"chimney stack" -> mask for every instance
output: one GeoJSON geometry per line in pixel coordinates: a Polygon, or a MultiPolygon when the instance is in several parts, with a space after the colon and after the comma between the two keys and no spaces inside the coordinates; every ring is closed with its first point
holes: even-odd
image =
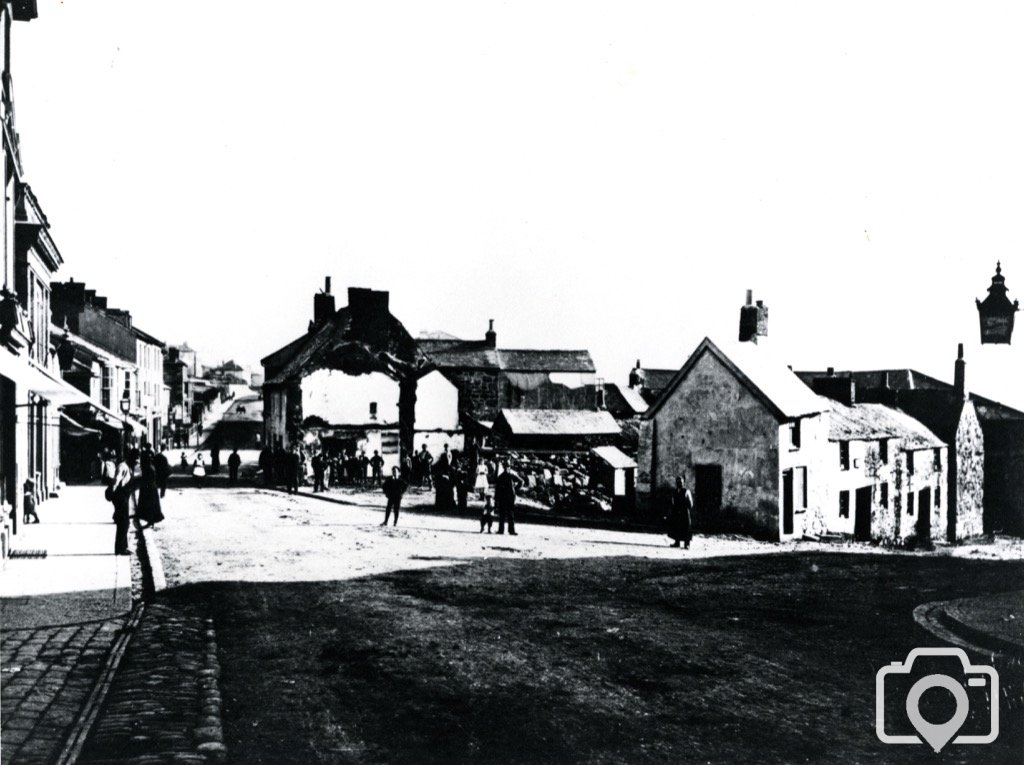
{"type": "Polygon", "coordinates": [[[955,364],[954,385],[957,396],[964,400],[968,397],[966,386],[965,373],[964,347],[962,343],[958,343],[958,356],[955,364]]]}
{"type": "Polygon", "coordinates": [[[489,348],[496,348],[496,333],[494,330],[494,319],[489,319],[489,327],[485,335],[485,345],[489,348]]]}
{"type": "Polygon", "coordinates": [[[606,394],[604,380],[601,378],[597,378],[595,389],[596,395],[596,408],[598,411],[602,411],[606,409],[606,394]]]}
{"type": "Polygon", "coordinates": [[[758,342],[758,337],[767,337],[768,309],[760,299],[753,305],[753,291],[749,289],[746,292],[746,303],[741,308],[740,318],[739,337],[739,342],[758,342]]]}
{"type": "Polygon", "coordinates": [[[336,313],[335,298],[331,293],[331,276],[325,278],[325,287],[323,292],[314,295],[314,315],[312,324],[314,329],[320,327],[336,313]]]}

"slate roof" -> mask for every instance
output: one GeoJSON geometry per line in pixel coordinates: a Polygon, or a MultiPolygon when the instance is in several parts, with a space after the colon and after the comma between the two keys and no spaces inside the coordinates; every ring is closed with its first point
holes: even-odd
{"type": "Polygon", "coordinates": [[[606,411],[551,410],[533,409],[501,409],[493,427],[498,430],[505,428],[515,436],[577,436],[618,435],[622,432],[614,418],[606,411]]]}
{"type": "Polygon", "coordinates": [[[706,336],[697,347],[645,415],[647,419],[653,417],[678,386],[686,377],[701,357],[708,352],[720,360],[725,367],[755,394],[773,413],[780,420],[791,419],[823,412],[828,406],[815,394],[783,363],[777,359],[766,349],[749,342],[718,345],[706,336]]]}
{"type": "Polygon", "coordinates": [[[856,404],[848,406],[823,396],[818,397],[831,413],[829,420],[829,441],[876,440],[887,438],[895,438],[901,440],[904,448],[912,450],[945,446],[945,442],[937,436],[922,423],[902,411],[880,404],[856,404]]]}
{"type": "MultiPolygon", "coordinates": [[[[937,406],[941,399],[936,392],[935,398],[929,401],[928,395],[921,392],[926,391],[944,392],[948,394],[956,392],[954,386],[931,376],[909,368],[857,371],[835,371],[835,377],[853,377],[858,391],[871,391],[875,393],[885,389],[886,377],[888,373],[888,389],[899,392],[898,406],[903,409],[923,405],[909,403],[915,401],[925,401],[937,406]]],[[[1009,406],[972,392],[969,398],[975,405],[979,419],[983,421],[1004,420],[1024,420],[1024,413],[1009,406]]],[[[799,371],[795,373],[809,386],[814,378],[828,376],[826,371],[799,371]]],[[[957,415],[961,408],[957,405],[957,415]]]]}
{"type": "Polygon", "coordinates": [[[497,349],[490,347],[483,341],[463,341],[431,338],[416,340],[421,351],[440,369],[494,370],[517,372],[579,373],[591,374],[597,371],[588,350],[543,350],[521,349],[497,349]]]}
{"type": "Polygon", "coordinates": [[[641,415],[647,411],[649,406],[638,390],[624,385],[614,383],[605,385],[608,388],[613,388],[618,394],[629,408],[633,411],[635,415],[641,415]]]}
{"type": "Polygon", "coordinates": [[[599,446],[591,449],[591,453],[598,457],[614,469],[626,469],[638,467],[637,462],[624,453],[615,446],[599,446]]]}
{"type": "Polygon", "coordinates": [[[672,381],[678,370],[670,369],[640,368],[644,378],[644,386],[656,394],[664,390],[672,381]]]}

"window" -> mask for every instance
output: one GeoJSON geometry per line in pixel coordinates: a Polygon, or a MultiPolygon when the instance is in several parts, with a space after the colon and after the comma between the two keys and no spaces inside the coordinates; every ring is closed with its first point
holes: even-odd
{"type": "Polygon", "coordinates": [[[369,415],[371,420],[376,420],[377,418],[378,406],[377,402],[370,402],[369,407],[369,415]]]}
{"type": "Polygon", "coordinates": [[[840,464],[842,470],[849,470],[850,462],[850,445],[848,441],[839,441],[840,464]]]}
{"type": "Polygon", "coordinates": [[[942,456],[940,447],[933,450],[933,466],[935,472],[940,472],[942,468],[942,456]]]}
{"type": "Polygon", "coordinates": [[[108,366],[104,365],[102,368],[102,385],[101,404],[105,407],[109,409],[111,405],[112,374],[113,370],[108,366]]]}
{"type": "Polygon", "coordinates": [[[887,508],[889,501],[889,485],[886,481],[880,485],[880,505],[887,508]]]}
{"type": "Polygon", "coordinates": [[[907,513],[910,517],[914,515],[915,505],[915,495],[911,491],[907,496],[907,513]]]}
{"type": "Polygon", "coordinates": [[[801,444],[801,422],[798,420],[789,425],[790,444],[792,449],[799,449],[801,444]]]}
{"type": "Polygon", "coordinates": [[[914,452],[909,450],[906,454],[907,456],[906,460],[907,464],[907,472],[909,476],[913,476],[915,471],[914,460],[914,452]]]}
{"type": "Polygon", "coordinates": [[[841,518],[849,518],[850,511],[849,508],[850,500],[849,491],[840,491],[839,498],[839,514],[841,518]]]}
{"type": "Polygon", "coordinates": [[[888,439],[883,438],[879,442],[879,456],[882,464],[888,464],[889,456],[888,439]]]}

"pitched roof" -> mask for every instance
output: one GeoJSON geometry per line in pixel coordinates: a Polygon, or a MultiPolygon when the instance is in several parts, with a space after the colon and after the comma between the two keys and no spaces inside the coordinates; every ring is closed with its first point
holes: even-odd
{"type": "Polygon", "coordinates": [[[496,429],[503,423],[513,435],[524,436],[542,436],[617,435],[622,432],[612,415],[605,411],[553,410],[529,409],[501,409],[495,424],[496,429]]]}
{"type": "Polygon", "coordinates": [[[945,446],[945,442],[939,438],[922,423],[902,411],[880,404],[855,404],[850,407],[821,395],[820,399],[830,412],[829,425],[829,441],[876,440],[886,438],[896,438],[901,440],[904,447],[910,450],[945,446]]]}
{"type": "Polygon", "coordinates": [[[613,468],[619,469],[638,468],[637,462],[624,453],[615,446],[600,446],[591,449],[591,453],[598,457],[613,468]]]}
{"type": "MultiPolygon", "coordinates": [[[[950,393],[955,391],[954,386],[924,373],[908,368],[853,371],[834,371],[834,377],[853,377],[858,391],[864,390],[876,392],[887,388],[894,391],[899,391],[899,406],[904,409],[903,404],[909,392],[911,400],[920,395],[922,399],[928,398],[920,391],[939,391],[950,393]]],[[[972,392],[969,398],[975,405],[978,416],[982,421],[1003,420],[1024,420],[1024,413],[1009,406],[972,392]]],[[[828,372],[818,371],[800,371],[795,373],[809,386],[815,378],[828,376],[828,372]]],[[[956,407],[959,414],[960,407],[956,407]]]]}
{"type": "Polygon", "coordinates": [[[708,353],[716,358],[772,411],[776,418],[784,420],[818,413],[826,409],[826,404],[815,394],[782,362],[774,358],[768,350],[750,342],[725,344],[726,352],[706,336],[697,347],[645,415],[648,419],[654,416],[686,377],[702,356],[708,353]]]}
{"type": "Polygon", "coordinates": [[[588,350],[498,349],[491,347],[484,341],[464,341],[432,338],[416,340],[420,349],[438,367],[444,369],[488,369],[516,372],[578,373],[590,374],[595,372],[595,366],[588,350]]]}
{"type": "Polygon", "coordinates": [[[626,404],[632,409],[635,414],[640,415],[644,413],[648,410],[649,406],[637,389],[619,384],[608,384],[608,387],[613,387],[618,393],[626,404]]]}
{"type": "Polygon", "coordinates": [[[670,369],[641,368],[640,371],[642,373],[644,381],[644,386],[653,392],[658,393],[665,389],[672,381],[678,370],[670,369]]]}
{"type": "Polygon", "coordinates": [[[500,366],[503,371],[518,372],[594,373],[596,369],[588,350],[513,350],[499,349],[497,353],[500,366]]]}

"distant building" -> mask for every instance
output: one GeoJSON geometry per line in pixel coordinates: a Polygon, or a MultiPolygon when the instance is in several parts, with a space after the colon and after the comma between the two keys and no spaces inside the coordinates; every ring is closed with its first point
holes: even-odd
{"type": "Polygon", "coordinates": [[[132,327],[136,337],[136,349],[137,383],[131,412],[144,423],[147,431],[147,439],[150,444],[157,446],[162,445],[168,414],[168,403],[164,395],[164,359],[166,346],[164,342],[141,330],[137,327],[132,327]]]}
{"type": "Polygon", "coordinates": [[[548,350],[504,349],[497,347],[497,336],[492,320],[483,340],[460,340],[444,333],[436,333],[416,339],[420,351],[459,391],[459,413],[466,427],[493,422],[501,409],[539,409],[594,410],[596,406],[594,390],[597,378],[593,361],[588,350],[548,350]]]}
{"type": "Polygon", "coordinates": [[[641,366],[641,361],[638,359],[634,368],[630,371],[628,387],[632,390],[637,391],[648,405],[653,404],[673,379],[678,370],[673,369],[650,368],[641,366]]]}

